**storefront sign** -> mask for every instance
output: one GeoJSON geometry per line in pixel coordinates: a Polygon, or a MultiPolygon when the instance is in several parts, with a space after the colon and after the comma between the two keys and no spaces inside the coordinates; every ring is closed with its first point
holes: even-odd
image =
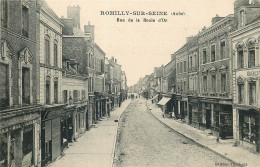
{"type": "Polygon", "coordinates": [[[248,71],[247,74],[247,76],[260,76],[260,71],[248,71]]]}

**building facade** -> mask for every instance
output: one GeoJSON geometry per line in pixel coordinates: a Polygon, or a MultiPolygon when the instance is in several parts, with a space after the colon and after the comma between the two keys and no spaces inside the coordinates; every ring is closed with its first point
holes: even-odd
{"type": "Polygon", "coordinates": [[[259,55],[260,23],[259,16],[255,13],[260,11],[259,3],[254,2],[257,4],[239,4],[239,6],[236,6],[237,10],[235,14],[238,20],[238,30],[234,31],[230,36],[232,44],[232,49],[230,53],[232,55],[233,69],[233,81],[232,79],[233,87],[233,135],[236,140],[240,145],[249,149],[255,152],[255,151],[260,152],[260,144],[259,140],[260,136],[260,128],[259,130],[260,119],[259,115],[260,109],[260,60],[259,55]]]}
{"type": "Polygon", "coordinates": [[[41,164],[40,140],[41,108],[37,103],[37,98],[40,96],[37,93],[37,86],[38,82],[37,77],[38,59],[38,55],[36,51],[36,36],[37,32],[35,28],[39,16],[37,12],[36,1],[25,1],[21,0],[15,1],[2,0],[0,4],[1,10],[1,46],[0,69],[1,73],[0,88],[0,143],[0,166],[36,166],[41,164]]]}

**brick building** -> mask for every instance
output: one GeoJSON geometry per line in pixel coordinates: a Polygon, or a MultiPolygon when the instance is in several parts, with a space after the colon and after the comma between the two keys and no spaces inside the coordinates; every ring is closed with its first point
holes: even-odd
{"type": "Polygon", "coordinates": [[[1,39],[0,72],[0,130],[0,166],[36,166],[41,164],[40,151],[40,113],[41,109],[37,102],[39,95],[37,92],[37,86],[38,82],[37,78],[38,58],[39,57],[36,51],[36,24],[39,16],[37,12],[36,1],[26,1],[20,0],[14,1],[2,0],[0,4],[1,8],[1,39]]]}

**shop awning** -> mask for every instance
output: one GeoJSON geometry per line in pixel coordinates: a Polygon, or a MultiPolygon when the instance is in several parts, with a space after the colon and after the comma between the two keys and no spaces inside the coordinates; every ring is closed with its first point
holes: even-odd
{"type": "Polygon", "coordinates": [[[153,100],[158,97],[158,93],[156,96],[151,99],[152,100],[153,100]]]}
{"type": "Polygon", "coordinates": [[[170,101],[171,98],[164,97],[156,104],[160,105],[164,105],[169,101],[170,101]]]}

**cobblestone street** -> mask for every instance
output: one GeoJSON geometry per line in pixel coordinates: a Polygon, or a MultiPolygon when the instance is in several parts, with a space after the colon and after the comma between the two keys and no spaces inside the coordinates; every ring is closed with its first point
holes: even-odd
{"type": "Polygon", "coordinates": [[[114,167],[129,166],[199,166],[233,166],[233,163],[206,149],[201,147],[192,141],[178,134],[164,125],[154,118],[152,114],[147,109],[145,99],[137,99],[133,100],[121,117],[119,125],[116,148],[115,152],[114,167]]]}

